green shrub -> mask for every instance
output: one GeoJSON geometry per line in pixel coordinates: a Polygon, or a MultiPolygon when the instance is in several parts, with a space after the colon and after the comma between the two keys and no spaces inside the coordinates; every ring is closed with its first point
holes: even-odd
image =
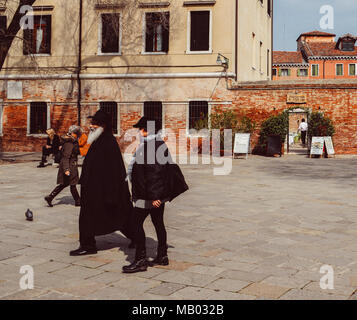
{"type": "Polygon", "coordinates": [[[309,138],[313,137],[314,136],[330,136],[332,137],[335,133],[335,129],[331,119],[330,119],[320,112],[314,112],[309,116],[308,123],[308,134],[309,138]]]}

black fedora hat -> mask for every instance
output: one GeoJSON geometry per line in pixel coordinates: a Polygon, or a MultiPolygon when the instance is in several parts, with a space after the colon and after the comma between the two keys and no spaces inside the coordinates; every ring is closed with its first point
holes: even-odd
{"type": "Polygon", "coordinates": [[[145,117],[140,118],[140,119],[137,123],[133,125],[134,128],[145,129],[146,131],[150,131],[147,129],[154,129],[155,127],[155,134],[159,129],[160,131],[160,127],[158,121],[154,119],[150,118],[143,116],[145,117]]]}
{"type": "Polygon", "coordinates": [[[97,111],[94,116],[90,116],[87,118],[91,119],[92,123],[92,124],[101,125],[105,125],[106,127],[111,126],[111,118],[109,114],[104,111],[104,110],[101,109],[97,111]]]}

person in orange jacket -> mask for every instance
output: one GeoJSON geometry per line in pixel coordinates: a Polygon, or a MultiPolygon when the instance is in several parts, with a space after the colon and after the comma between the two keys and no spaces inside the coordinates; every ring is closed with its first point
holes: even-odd
{"type": "Polygon", "coordinates": [[[73,125],[69,128],[69,132],[74,134],[76,135],[79,147],[79,151],[81,156],[85,157],[87,154],[90,144],[87,143],[88,136],[84,133],[81,127],[74,125],[73,125]]]}

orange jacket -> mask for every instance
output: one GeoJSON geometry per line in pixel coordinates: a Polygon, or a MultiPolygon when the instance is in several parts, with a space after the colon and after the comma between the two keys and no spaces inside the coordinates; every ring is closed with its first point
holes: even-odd
{"type": "Polygon", "coordinates": [[[87,153],[90,146],[90,144],[87,144],[87,140],[88,138],[86,134],[84,132],[78,140],[79,147],[81,156],[86,156],[87,153]]]}

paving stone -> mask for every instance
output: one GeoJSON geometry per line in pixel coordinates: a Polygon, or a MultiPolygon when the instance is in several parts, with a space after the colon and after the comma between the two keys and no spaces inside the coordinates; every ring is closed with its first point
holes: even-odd
{"type": "Polygon", "coordinates": [[[271,285],[264,283],[254,283],[246,287],[239,292],[240,293],[253,296],[262,297],[270,299],[277,299],[283,295],[285,293],[290,290],[290,288],[279,286],[271,285]]]}
{"type": "Polygon", "coordinates": [[[349,298],[347,296],[335,295],[337,294],[318,293],[313,291],[297,289],[293,289],[291,290],[280,297],[279,300],[345,300],[349,298]]]}
{"type": "Polygon", "coordinates": [[[197,273],[205,275],[217,276],[217,275],[222,273],[226,269],[215,267],[213,267],[198,265],[194,266],[193,266],[187,269],[187,272],[197,273]]]}
{"type": "Polygon", "coordinates": [[[219,277],[209,275],[205,275],[194,273],[190,273],[185,271],[183,272],[171,270],[161,274],[153,278],[154,280],[158,280],[162,281],[169,282],[186,285],[201,286],[203,287],[207,285],[217,279],[219,277]]]}
{"type": "Polygon", "coordinates": [[[258,282],[268,277],[270,275],[268,274],[257,273],[249,272],[232,270],[228,270],[221,273],[217,276],[220,277],[230,279],[234,279],[249,282],[258,282]]]}
{"type": "Polygon", "coordinates": [[[85,279],[95,275],[97,275],[103,272],[102,270],[86,268],[87,267],[75,266],[71,266],[54,272],[51,274],[68,277],[72,277],[76,279],[85,279]]]}
{"type": "Polygon", "coordinates": [[[308,280],[305,280],[292,277],[285,277],[271,276],[260,282],[272,285],[280,286],[288,288],[293,288],[300,289],[306,286],[306,285],[312,281],[308,280]]]}
{"type": "Polygon", "coordinates": [[[219,279],[215,281],[206,286],[206,288],[217,290],[222,290],[234,292],[237,292],[246,287],[250,284],[250,282],[240,281],[242,280],[226,279],[219,279]]]}
{"type": "Polygon", "coordinates": [[[334,288],[332,289],[327,289],[323,290],[320,286],[320,282],[311,282],[303,288],[305,289],[303,290],[309,290],[313,291],[317,293],[324,293],[337,295],[350,296],[355,292],[357,288],[355,287],[347,287],[339,285],[335,283],[334,284],[334,288]]]}
{"type": "Polygon", "coordinates": [[[185,287],[185,285],[174,283],[165,282],[153,288],[146,292],[155,295],[164,296],[168,296],[177,291],[185,287]]]}

